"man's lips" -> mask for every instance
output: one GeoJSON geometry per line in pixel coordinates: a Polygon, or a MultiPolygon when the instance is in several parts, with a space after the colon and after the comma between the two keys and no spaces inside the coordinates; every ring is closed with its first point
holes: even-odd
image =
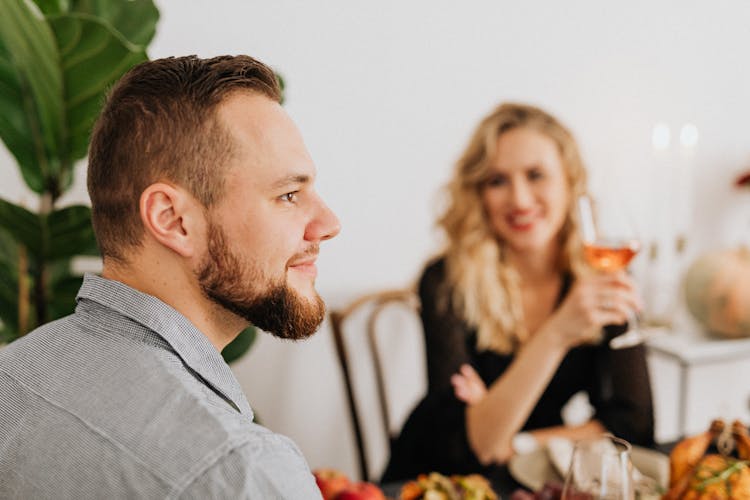
{"type": "Polygon", "coordinates": [[[315,257],[309,258],[297,260],[289,264],[289,269],[290,269],[314,276],[318,275],[317,274],[316,259],[315,257]]]}

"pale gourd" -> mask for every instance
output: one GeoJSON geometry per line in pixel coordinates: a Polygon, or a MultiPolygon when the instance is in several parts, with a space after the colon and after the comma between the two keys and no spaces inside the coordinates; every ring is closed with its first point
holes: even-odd
{"type": "Polygon", "coordinates": [[[685,278],[685,293],[687,306],[692,315],[710,332],[728,338],[737,338],[750,336],[750,249],[744,248],[716,251],[699,257],[689,268],[685,278]]]}

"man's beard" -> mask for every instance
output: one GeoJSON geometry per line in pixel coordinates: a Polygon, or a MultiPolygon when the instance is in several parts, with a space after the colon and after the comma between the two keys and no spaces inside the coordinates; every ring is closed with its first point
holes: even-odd
{"type": "Polygon", "coordinates": [[[225,309],[249,321],[255,326],[282,339],[300,340],[311,336],[319,327],[324,317],[325,311],[324,303],[318,294],[311,300],[304,298],[286,283],[286,272],[280,279],[276,280],[264,274],[262,270],[246,264],[229,248],[223,229],[216,223],[209,219],[208,236],[208,250],[196,273],[203,294],[211,300],[225,309]]]}

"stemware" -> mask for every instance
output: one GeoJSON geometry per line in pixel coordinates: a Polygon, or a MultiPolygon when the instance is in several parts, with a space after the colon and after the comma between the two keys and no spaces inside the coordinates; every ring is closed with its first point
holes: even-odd
{"type": "Polygon", "coordinates": [[[633,468],[631,461],[631,445],[626,441],[606,434],[596,438],[587,439],[576,442],[572,454],[569,469],[566,475],[561,500],[632,500],[636,499],[632,474],[633,468]]]}
{"type": "MultiPolygon", "coordinates": [[[[640,249],[640,243],[632,223],[624,214],[621,208],[611,207],[607,210],[598,210],[595,218],[591,198],[587,195],[581,195],[577,201],[577,206],[583,247],[584,257],[589,266],[600,272],[615,272],[625,269],[640,249]]],[[[636,311],[630,311],[627,323],[627,331],[609,340],[610,348],[619,349],[633,346],[645,341],[644,336],[639,327],[638,317],[636,311]]]]}

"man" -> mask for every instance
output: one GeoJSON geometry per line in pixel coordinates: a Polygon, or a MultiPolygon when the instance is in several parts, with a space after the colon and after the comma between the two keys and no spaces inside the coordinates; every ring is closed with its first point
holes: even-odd
{"type": "Polygon", "coordinates": [[[102,276],[86,275],[74,314],[40,328],[0,351],[0,498],[315,498],[320,496],[305,460],[292,442],[253,423],[253,412],[220,352],[249,323],[289,340],[311,336],[322,320],[325,308],[314,288],[319,243],[338,234],[339,221],[314,191],[315,168],[297,129],[280,105],[280,89],[271,69],[247,56],[201,59],[194,57],[160,59],[136,66],[114,87],[94,129],[90,147],[88,179],[94,226],[104,263],[102,276]]]}

